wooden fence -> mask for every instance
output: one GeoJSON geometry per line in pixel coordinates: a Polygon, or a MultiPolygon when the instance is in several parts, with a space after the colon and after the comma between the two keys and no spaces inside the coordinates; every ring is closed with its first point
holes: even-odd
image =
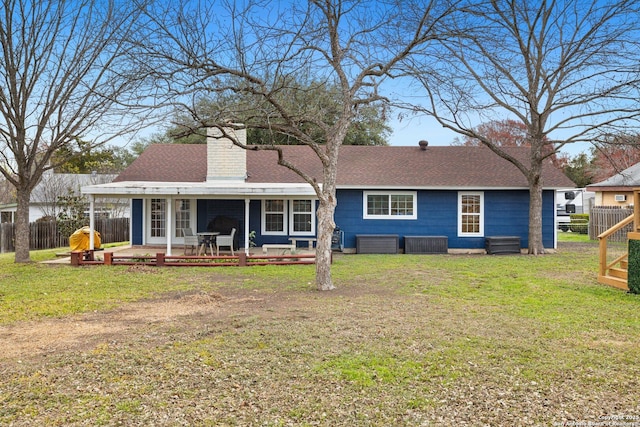
{"type": "MultiPolygon", "coordinates": [[[[596,241],[598,235],[606,231],[621,221],[633,214],[634,212],[633,208],[623,208],[612,206],[600,206],[591,208],[589,220],[589,238],[596,241]]],[[[612,234],[609,238],[609,241],[620,242],[627,242],[627,233],[633,230],[633,223],[632,223],[612,234]]]]}
{"type": "MultiPolygon", "coordinates": [[[[69,236],[63,235],[58,231],[58,225],[56,221],[43,221],[39,222],[30,223],[30,250],[46,249],[69,246],[69,236]]],[[[108,219],[95,219],[95,228],[101,235],[102,243],[129,241],[129,218],[110,218],[108,219]]],[[[0,253],[11,252],[15,251],[15,224],[11,223],[0,224],[0,253]]]]}

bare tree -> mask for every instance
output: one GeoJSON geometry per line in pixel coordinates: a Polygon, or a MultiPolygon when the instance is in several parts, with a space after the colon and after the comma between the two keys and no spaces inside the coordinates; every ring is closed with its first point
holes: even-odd
{"type": "Polygon", "coordinates": [[[155,25],[150,33],[147,48],[149,64],[155,71],[163,71],[167,89],[176,91],[176,99],[184,100],[183,108],[196,119],[198,111],[193,107],[203,96],[237,96],[239,102],[229,104],[232,108],[222,110],[202,122],[224,132],[229,123],[240,122],[248,128],[265,130],[274,135],[286,135],[309,147],[309,156],[317,156],[323,167],[323,176],[312,176],[287,159],[275,143],[260,145],[256,149],[277,150],[280,164],[294,171],[313,187],[319,200],[316,284],[319,290],[333,289],[330,267],[332,233],[335,227],[336,179],[339,150],[359,109],[387,101],[378,89],[393,68],[416,50],[439,36],[433,26],[452,11],[447,1],[365,1],[315,0],[307,2],[260,1],[239,6],[239,2],[211,3],[208,8],[190,9],[190,2],[173,4],[167,9],[155,12],[155,25]],[[322,87],[337,88],[336,93],[329,97],[308,97],[309,92],[323,93],[322,87]]]}
{"type": "Polygon", "coordinates": [[[603,134],[622,131],[637,126],[640,112],[638,106],[640,19],[638,12],[639,3],[634,0],[609,1],[593,0],[552,1],[509,0],[470,3],[449,30],[464,29],[455,40],[451,39],[441,45],[441,55],[436,73],[425,73],[422,68],[425,61],[415,57],[407,65],[407,71],[423,86],[427,96],[427,102],[410,108],[434,116],[441,125],[466,137],[479,140],[498,155],[513,163],[527,177],[530,191],[529,254],[544,253],[542,238],[542,183],[541,171],[543,162],[568,143],[601,140],[603,134]],[[525,126],[530,150],[529,161],[522,161],[510,156],[496,140],[478,131],[475,126],[479,123],[506,119],[516,120],[525,126]]]}
{"type": "Polygon", "coordinates": [[[81,137],[91,140],[94,147],[131,129],[133,114],[132,107],[142,81],[131,65],[127,44],[136,33],[134,29],[141,10],[128,2],[87,0],[67,1],[14,0],[2,2],[0,6],[0,114],[0,154],[3,164],[0,171],[15,188],[17,196],[15,262],[29,262],[28,214],[30,194],[45,170],[57,166],[51,162],[54,152],[81,137]]]}

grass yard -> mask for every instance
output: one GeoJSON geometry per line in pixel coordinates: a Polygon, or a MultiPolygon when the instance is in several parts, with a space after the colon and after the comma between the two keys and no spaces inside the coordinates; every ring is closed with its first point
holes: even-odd
{"type": "MultiPolygon", "coordinates": [[[[456,426],[580,425],[617,420],[640,422],[640,342],[640,297],[597,284],[597,242],[563,242],[558,253],[541,256],[432,255],[337,255],[332,269],[337,290],[324,293],[313,290],[314,266],[277,266],[242,268],[71,267],[36,264],[15,266],[11,257],[0,255],[0,389],[0,425],[31,426],[137,425],[268,426],[456,426]]],[[[33,253],[34,260],[50,257],[53,252],[33,253]]]]}

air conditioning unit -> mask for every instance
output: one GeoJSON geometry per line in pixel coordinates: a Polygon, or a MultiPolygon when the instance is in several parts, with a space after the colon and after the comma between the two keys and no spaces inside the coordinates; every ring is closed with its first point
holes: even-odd
{"type": "Polygon", "coordinates": [[[614,197],[616,202],[622,202],[626,201],[627,197],[626,195],[620,194],[616,194],[614,197]]]}

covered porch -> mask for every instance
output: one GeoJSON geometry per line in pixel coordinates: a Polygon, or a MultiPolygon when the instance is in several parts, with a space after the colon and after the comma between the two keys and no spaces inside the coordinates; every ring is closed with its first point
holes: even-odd
{"type": "MultiPolygon", "coordinates": [[[[102,197],[129,199],[132,219],[129,227],[132,246],[149,246],[162,247],[165,256],[172,256],[177,248],[182,249],[184,244],[183,229],[190,228],[195,234],[210,231],[213,224],[222,217],[228,223],[237,225],[234,249],[249,255],[252,246],[265,244],[279,247],[296,241],[311,242],[316,238],[315,215],[315,193],[309,184],[259,184],[234,181],[222,183],[202,182],[184,183],[162,182],[137,182],[127,181],[82,187],[82,193],[88,196],[90,203],[89,208],[91,237],[95,228],[95,199],[102,197]],[[264,233],[266,221],[286,224],[287,220],[304,224],[305,230],[284,227],[281,233],[264,233]],[[309,211],[294,213],[285,209],[281,212],[268,212],[273,201],[284,201],[284,205],[302,206],[309,211]]],[[[92,240],[89,248],[96,248],[92,240]]]]}

